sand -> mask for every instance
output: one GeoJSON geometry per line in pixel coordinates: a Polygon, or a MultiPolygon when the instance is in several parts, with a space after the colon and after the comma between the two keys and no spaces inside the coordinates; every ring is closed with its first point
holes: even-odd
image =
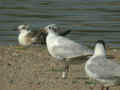
{"type": "MultiPolygon", "coordinates": [[[[44,48],[36,47],[24,48],[20,48],[20,46],[0,46],[0,90],[94,90],[100,90],[100,85],[89,81],[87,77],[86,79],[86,75],[84,71],[84,64],[82,65],[76,64],[70,65],[70,71],[67,79],[63,79],[61,78],[61,74],[63,69],[63,65],[62,63],[57,61],[52,57],[49,55],[47,50],[44,46],[44,48]],[[93,86],[95,87],[93,88],[89,88],[93,86]]],[[[114,62],[120,62],[120,50],[118,49],[108,49],[109,53],[107,54],[114,56],[115,59],[118,59],[114,62]]],[[[120,90],[120,87],[118,86],[116,87],[111,87],[110,90],[120,90]]]]}

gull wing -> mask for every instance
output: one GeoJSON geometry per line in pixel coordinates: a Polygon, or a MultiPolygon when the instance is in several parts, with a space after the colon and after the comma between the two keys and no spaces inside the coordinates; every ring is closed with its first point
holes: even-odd
{"type": "Polygon", "coordinates": [[[44,32],[43,31],[41,28],[38,32],[38,30],[30,31],[27,35],[26,37],[31,37],[33,41],[34,45],[36,43],[37,45],[37,43],[45,45],[46,43],[46,38],[47,34],[44,32]]]}
{"type": "Polygon", "coordinates": [[[52,48],[52,52],[57,56],[59,56],[69,58],[80,56],[85,55],[92,54],[93,52],[93,51],[81,43],[79,44],[75,42],[64,37],[58,36],[54,43],[55,43],[52,48]]]}
{"type": "Polygon", "coordinates": [[[112,78],[110,79],[117,77],[119,77],[120,79],[120,65],[108,59],[107,59],[104,57],[98,56],[100,57],[93,58],[93,63],[89,65],[91,66],[88,66],[89,70],[96,74],[96,76],[97,74],[99,78],[109,79],[112,78]]]}

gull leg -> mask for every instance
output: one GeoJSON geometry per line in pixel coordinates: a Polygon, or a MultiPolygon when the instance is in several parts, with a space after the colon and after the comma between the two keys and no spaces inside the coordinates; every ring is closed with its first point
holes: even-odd
{"type": "Polygon", "coordinates": [[[106,87],[106,90],[109,90],[109,87],[106,87]]]}
{"type": "Polygon", "coordinates": [[[102,85],[101,90],[104,90],[104,86],[103,87],[102,85]]]}
{"type": "Polygon", "coordinates": [[[64,71],[62,73],[62,78],[65,78],[63,79],[67,78],[67,77],[69,70],[69,64],[65,62],[64,67],[64,71]]]}

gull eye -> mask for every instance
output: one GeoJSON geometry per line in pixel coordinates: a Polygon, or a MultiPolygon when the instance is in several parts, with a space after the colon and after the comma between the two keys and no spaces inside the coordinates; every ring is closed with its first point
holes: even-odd
{"type": "Polygon", "coordinates": [[[26,29],[24,26],[22,29],[26,29]]]}
{"type": "Polygon", "coordinates": [[[52,29],[52,27],[49,27],[49,29],[52,29]]]}

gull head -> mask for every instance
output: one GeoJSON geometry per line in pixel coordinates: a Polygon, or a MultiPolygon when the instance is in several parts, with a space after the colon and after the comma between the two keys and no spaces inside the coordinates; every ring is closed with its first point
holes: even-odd
{"type": "Polygon", "coordinates": [[[44,28],[47,33],[56,33],[56,32],[58,28],[56,24],[52,24],[48,25],[44,28]]]}
{"type": "Polygon", "coordinates": [[[29,24],[21,24],[23,25],[19,25],[17,28],[17,29],[14,30],[21,32],[24,31],[28,31],[29,29],[29,24]]]}
{"type": "Polygon", "coordinates": [[[104,46],[105,49],[105,45],[106,46],[104,41],[102,40],[97,40],[96,42],[96,46],[97,44],[103,46],[104,46]]]}
{"type": "Polygon", "coordinates": [[[94,52],[94,55],[105,55],[106,54],[105,49],[105,42],[102,40],[98,40],[97,39],[96,44],[94,52]]]}

